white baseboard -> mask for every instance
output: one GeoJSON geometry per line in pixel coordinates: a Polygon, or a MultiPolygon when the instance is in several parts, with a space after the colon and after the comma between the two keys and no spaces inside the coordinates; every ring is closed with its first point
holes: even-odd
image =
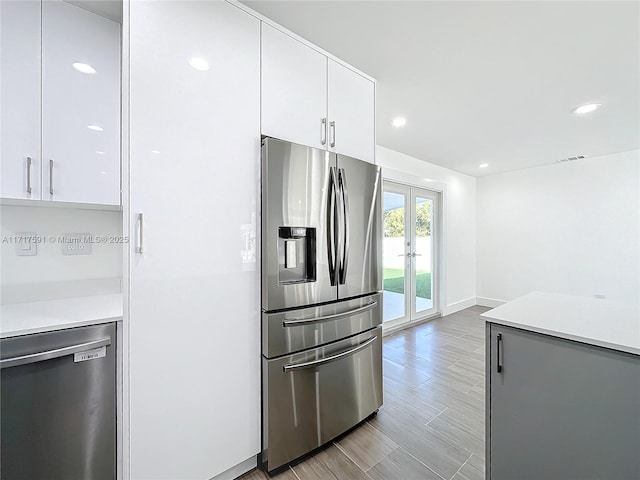
{"type": "Polygon", "coordinates": [[[446,306],[443,310],[442,315],[444,316],[452,314],[465,309],[476,305],[476,297],[470,297],[470,298],[460,301],[454,303],[446,306]]]}
{"type": "Polygon", "coordinates": [[[506,303],[508,301],[496,299],[484,297],[476,297],[476,305],[495,308],[506,303]]]}
{"type": "Polygon", "coordinates": [[[224,472],[217,475],[209,480],[233,480],[239,477],[253,469],[257,467],[257,458],[255,455],[233,467],[224,472]]]}

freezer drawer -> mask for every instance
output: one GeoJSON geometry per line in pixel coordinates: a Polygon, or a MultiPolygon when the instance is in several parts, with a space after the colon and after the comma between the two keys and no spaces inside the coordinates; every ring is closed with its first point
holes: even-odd
{"type": "Polygon", "coordinates": [[[294,310],[278,313],[262,313],[262,352],[264,356],[271,358],[312,348],[360,333],[371,329],[381,324],[382,320],[382,294],[376,294],[346,301],[315,307],[294,310]]]}
{"type": "Polygon", "coordinates": [[[67,480],[72,479],[115,480],[116,465],[116,334],[115,323],[5,339],[1,340],[1,467],[0,478],[8,480],[18,479],[33,480],[67,480]]]}
{"type": "Polygon", "coordinates": [[[378,327],[368,332],[318,348],[293,355],[271,360],[262,358],[263,378],[263,437],[262,460],[266,469],[271,471],[324,444],[351,428],[377,410],[382,404],[383,395],[382,374],[382,328],[378,327]]]}

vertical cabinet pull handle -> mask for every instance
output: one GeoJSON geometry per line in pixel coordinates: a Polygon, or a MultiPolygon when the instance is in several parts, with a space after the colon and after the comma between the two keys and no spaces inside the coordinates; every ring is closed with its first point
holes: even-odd
{"type": "Polygon", "coordinates": [[[143,252],[143,213],[139,213],[137,218],[138,228],[138,244],[136,248],[137,253],[142,254],[143,252]]]}
{"type": "Polygon", "coordinates": [[[501,353],[502,347],[501,349],[502,343],[502,334],[497,334],[497,338],[496,342],[497,348],[497,372],[500,373],[503,371],[502,357],[501,353]]]}
{"type": "Polygon", "coordinates": [[[330,145],[331,147],[335,147],[336,135],[335,121],[332,121],[331,123],[330,121],[331,140],[330,145]]]}
{"type": "Polygon", "coordinates": [[[321,143],[322,145],[326,145],[327,141],[327,118],[325,117],[321,119],[321,143]]]}
{"type": "Polygon", "coordinates": [[[53,180],[54,160],[50,158],[49,167],[49,191],[50,195],[54,195],[53,180]]]}
{"type": "Polygon", "coordinates": [[[27,193],[30,194],[32,193],[31,178],[32,157],[27,157],[27,193]]]}

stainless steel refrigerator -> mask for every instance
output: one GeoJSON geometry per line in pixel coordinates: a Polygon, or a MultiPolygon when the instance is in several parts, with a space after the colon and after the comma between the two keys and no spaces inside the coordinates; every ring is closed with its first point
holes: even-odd
{"type": "Polygon", "coordinates": [[[262,294],[262,449],[260,460],[266,470],[272,472],[339,436],[375,412],[382,404],[382,283],[381,250],[382,234],[381,197],[382,181],[380,167],[346,156],[266,137],[262,143],[262,213],[261,236],[262,294]]]}

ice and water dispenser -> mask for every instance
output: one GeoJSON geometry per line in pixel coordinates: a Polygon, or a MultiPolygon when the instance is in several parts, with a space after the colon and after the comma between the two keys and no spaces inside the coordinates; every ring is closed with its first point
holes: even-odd
{"type": "Polygon", "coordinates": [[[304,227],[279,227],[278,232],[278,260],[279,264],[278,275],[278,284],[282,285],[312,282],[316,280],[316,229],[304,227]]]}

